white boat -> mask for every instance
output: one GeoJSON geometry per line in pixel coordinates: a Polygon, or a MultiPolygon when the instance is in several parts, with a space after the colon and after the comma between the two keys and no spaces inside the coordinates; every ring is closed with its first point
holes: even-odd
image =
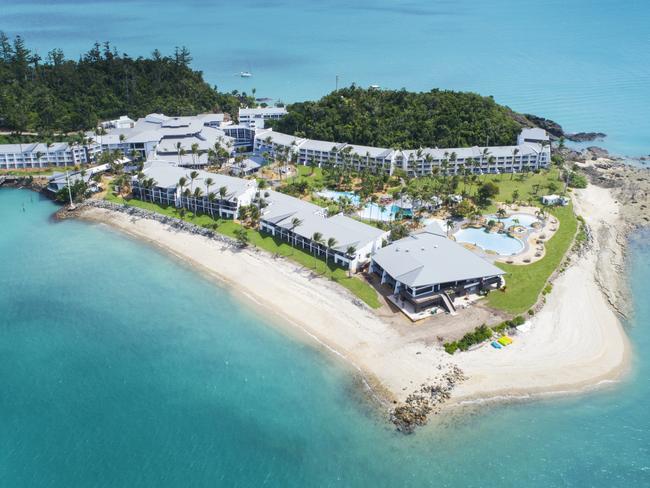
{"type": "Polygon", "coordinates": [[[244,78],[248,78],[252,77],[252,73],[249,71],[244,71],[240,72],[240,77],[244,78]]]}

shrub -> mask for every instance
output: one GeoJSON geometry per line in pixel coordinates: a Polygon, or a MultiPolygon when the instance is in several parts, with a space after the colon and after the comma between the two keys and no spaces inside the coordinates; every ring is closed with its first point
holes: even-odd
{"type": "Polygon", "coordinates": [[[587,181],[586,177],[582,174],[575,172],[571,172],[569,175],[568,183],[570,187],[577,188],[587,188],[587,181]]]}

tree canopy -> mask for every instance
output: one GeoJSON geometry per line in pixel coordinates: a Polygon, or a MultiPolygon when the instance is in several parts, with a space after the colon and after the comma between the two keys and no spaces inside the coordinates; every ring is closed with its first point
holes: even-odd
{"type": "Polygon", "coordinates": [[[524,117],[497,103],[490,97],[484,97],[474,93],[447,91],[435,89],[428,92],[417,93],[400,90],[363,89],[353,86],[332,92],[319,100],[296,103],[287,106],[289,114],[279,120],[270,121],[269,125],[278,131],[308,138],[373,146],[404,149],[416,149],[422,147],[454,147],[515,144],[518,132],[526,122],[524,117]]]}
{"type": "Polygon", "coordinates": [[[30,50],[19,35],[12,40],[0,31],[0,127],[18,132],[69,132],[94,128],[99,120],[111,119],[127,113],[130,117],[140,117],[153,112],[159,112],[171,115],[191,115],[201,112],[221,111],[236,114],[241,103],[249,104],[253,101],[246,94],[232,93],[221,93],[204,81],[201,72],[190,69],[191,55],[186,47],[176,48],[173,55],[163,55],[157,49],[148,57],[131,58],[127,53],[120,54],[109,42],[97,43],[76,61],[66,58],[60,49],[52,49],[43,60],[38,53],[30,50]]]}

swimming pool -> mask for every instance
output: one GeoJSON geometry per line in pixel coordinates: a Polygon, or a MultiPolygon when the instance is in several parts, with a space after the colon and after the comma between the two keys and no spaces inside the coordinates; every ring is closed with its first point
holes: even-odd
{"type": "Polygon", "coordinates": [[[394,220],[399,208],[394,205],[387,205],[382,208],[378,203],[368,203],[366,206],[357,212],[358,216],[365,219],[385,222],[394,220]]]}
{"type": "Polygon", "coordinates": [[[329,190],[321,190],[316,193],[317,196],[324,198],[328,198],[337,201],[341,200],[343,198],[349,198],[353,205],[360,205],[360,197],[352,192],[348,192],[329,190]]]}
{"type": "MultiPolygon", "coordinates": [[[[501,219],[500,221],[504,224],[504,228],[507,229],[514,225],[520,225],[527,228],[532,228],[532,224],[539,221],[535,216],[528,214],[514,214],[506,218],[501,219]]],[[[489,215],[485,217],[489,220],[494,220],[498,222],[499,221],[498,215],[489,215]]]]}
{"type": "Polygon", "coordinates": [[[458,242],[469,243],[477,246],[486,251],[493,251],[500,255],[507,256],[517,254],[524,249],[524,243],[518,239],[505,234],[487,232],[481,228],[468,228],[460,230],[453,235],[458,242]]]}

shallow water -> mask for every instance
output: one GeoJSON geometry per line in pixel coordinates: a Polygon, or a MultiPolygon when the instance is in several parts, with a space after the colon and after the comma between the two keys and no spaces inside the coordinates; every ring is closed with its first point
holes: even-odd
{"type": "Polygon", "coordinates": [[[490,96],[518,111],[537,114],[560,122],[568,131],[602,131],[609,135],[601,144],[618,154],[641,156],[650,153],[650,2],[638,0],[547,0],[541,3],[533,0],[362,0],[284,1],[270,3],[257,0],[199,2],[163,0],[116,1],[100,0],[28,0],[19,2],[0,0],[1,28],[11,34],[21,33],[44,56],[49,49],[60,46],[72,58],[89,49],[94,40],[108,40],[133,56],[149,54],[155,47],[170,54],[176,45],[188,45],[194,57],[193,65],[204,72],[208,81],[226,90],[257,91],[257,96],[293,101],[319,97],[335,88],[338,74],[340,87],[354,82],[363,86],[375,84],[388,88],[426,90],[434,87],[474,91],[490,96]],[[253,78],[241,79],[240,71],[252,70],[253,78]]]}
{"type": "MultiPolygon", "coordinates": [[[[310,345],[283,336],[261,316],[248,310],[233,294],[150,247],[98,225],[73,221],[51,222],[53,204],[26,190],[0,190],[0,376],[2,391],[0,398],[0,486],[15,487],[123,486],[134,487],[221,486],[536,486],[641,486],[650,484],[650,420],[646,412],[650,395],[650,361],[645,353],[636,355],[631,376],[621,384],[601,392],[551,401],[481,408],[482,414],[462,417],[448,416],[408,437],[396,434],[362,399],[349,372],[310,345]]],[[[633,348],[641,353],[650,347],[650,303],[647,298],[650,255],[647,232],[633,238],[631,275],[637,320],[629,327],[633,348]]]]}

